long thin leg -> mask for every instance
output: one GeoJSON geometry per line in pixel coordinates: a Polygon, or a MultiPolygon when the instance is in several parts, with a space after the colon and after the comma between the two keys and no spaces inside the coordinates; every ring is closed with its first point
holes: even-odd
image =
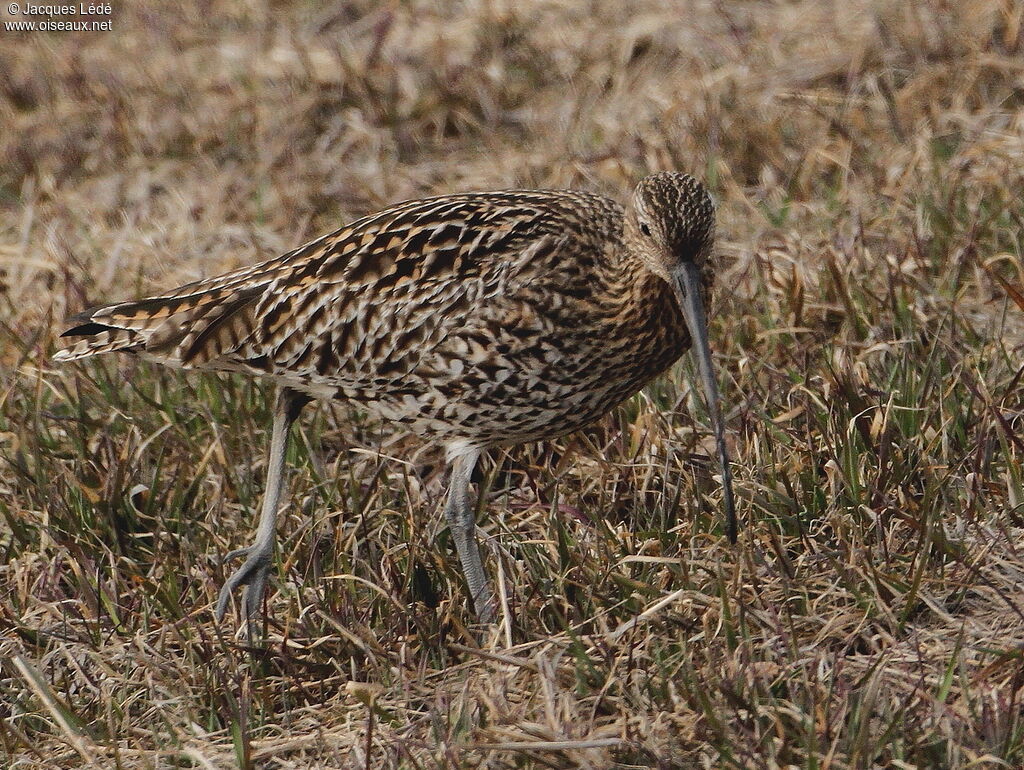
{"type": "Polygon", "coordinates": [[[481,622],[489,623],[493,620],[494,608],[492,593],[480,557],[476,535],[473,504],[470,494],[470,487],[472,472],[479,457],[479,450],[469,450],[453,457],[450,487],[445,509],[445,513],[460,559],[476,612],[481,622]]]}
{"type": "Polygon", "coordinates": [[[245,556],[245,561],[230,577],[220,591],[215,612],[218,623],[222,620],[231,596],[238,587],[245,586],[243,597],[243,612],[250,642],[255,640],[255,624],[270,572],[275,542],[275,527],[283,484],[285,459],[290,428],[304,406],[310,401],[309,397],[286,388],[281,388],[276,402],[265,489],[260,517],[254,542],[250,546],[233,551],[224,557],[224,562],[245,556]]]}

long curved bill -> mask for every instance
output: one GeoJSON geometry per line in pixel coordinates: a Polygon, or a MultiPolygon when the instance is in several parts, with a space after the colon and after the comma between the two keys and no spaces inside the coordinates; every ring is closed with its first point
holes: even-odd
{"type": "Polygon", "coordinates": [[[728,453],[726,448],[718,388],[713,368],[708,338],[706,315],[700,289],[701,283],[699,271],[695,263],[686,260],[672,273],[672,285],[678,297],[692,340],[692,350],[697,359],[708,406],[712,419],[721,471],[727,529],[730,542],[736,543],[738,531],[728,453]]]}

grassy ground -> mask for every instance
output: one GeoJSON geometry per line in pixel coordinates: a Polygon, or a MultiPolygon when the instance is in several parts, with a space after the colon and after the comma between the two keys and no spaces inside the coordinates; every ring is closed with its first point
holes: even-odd
{"type": "Polygon", "coordinates": [[[6,767],[546,768],[988,768],[1024,766],[1024,563],[1022,346],[1024,342],[1024,7],[1015,2],[523,2],[348,2],[329,12],[304,3],[213,3],[115,3],[111,33],[0,33],[0,763],[6,767]],[[260,494],[272,392],[246,380],[177,374],[121,357],[56,368],[50,361],[62,319],[90,304],[162,288],[274,255],[386,203],[429,193],[514,186],[581,187],[622,197],[643,173],[670,167],[704,177],[720,202],[720,278],[712,328],[745,533],[734,548],[722,536],[705,413],[690,387],[689,360],[583,435],[492,456],[480,503],[491,568],[506,599],[502,632],[482,643],[473,632],[453,546],[439,516],[443,472],[437,451],[339,404],[309,410],[292,451],[291,496],[268,603],[270,648],[249,656],[232,623],[216,627],[210,609],[225,575],[217,555],[249,542],[260,494]]]}

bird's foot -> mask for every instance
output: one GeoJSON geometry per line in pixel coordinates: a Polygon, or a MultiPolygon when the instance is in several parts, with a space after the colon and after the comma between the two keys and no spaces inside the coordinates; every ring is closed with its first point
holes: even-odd
{"type": "Polygon", "coordinates": [[[254,545],[229,552],[221,561],[225,563],[244,556],[246,560],[229,578],[220,591],[215,611],[215,616],[218,622],[222,621],[232,594],[241,586],[246,586],[243,595],[243,614],[246,622],[249,641],[255,641],[255,623],[268,580],[272,561],[272,549],[254,545]]]}

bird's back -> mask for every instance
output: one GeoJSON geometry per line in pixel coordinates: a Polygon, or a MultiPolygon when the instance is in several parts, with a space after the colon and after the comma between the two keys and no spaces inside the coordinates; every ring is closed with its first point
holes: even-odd
{"type": "Polygon", "coordinates": [[[69,319],[74,324],[61,337],[82,339],[57,353],[55,360],[71,360],[114,350],[145,353],[168,364],[192,368],[235,368],[246,363],[249,352],[267,356],[296,333],[309,332],[303,325],[314,315],[314,324],[324,316],[350,316],[353,306],[370,299],[415,301],[416,295],[427,296],[437,284],[466,285],[490,267],[520,256],[535,242],[564,228],[565,232],[613,228],[621,213],[610,200],[570,191],[511,191],[495,193],[470,193],[404,202],[367,217],[271,260],[186,284],[156,296],[92,308],[69,319]],[[595,215],[593,220],[583,222],[584,211],[595,215]]]}

